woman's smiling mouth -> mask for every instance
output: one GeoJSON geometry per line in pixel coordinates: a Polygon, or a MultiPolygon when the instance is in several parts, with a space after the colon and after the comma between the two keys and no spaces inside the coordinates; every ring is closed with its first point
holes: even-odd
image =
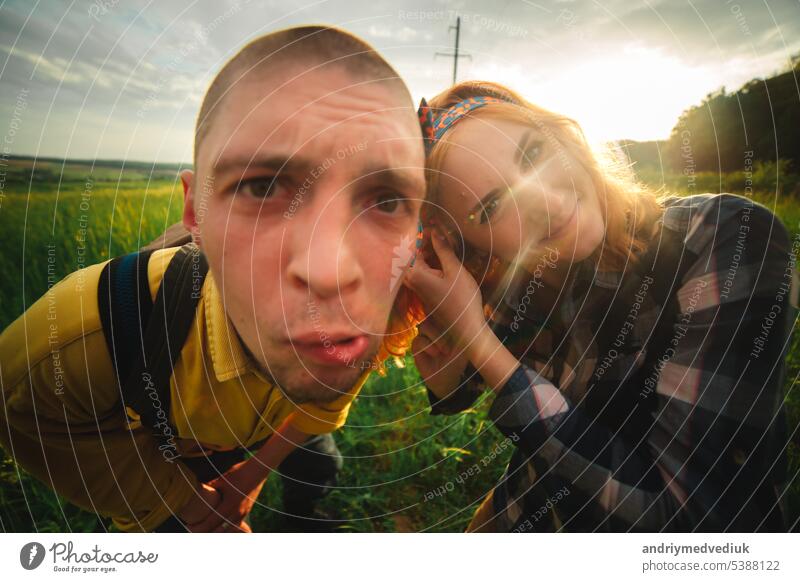
{"type": "Polygon", "coordinates": [[[579,202],[577,199],[575,205],[570,215],[566,220],[562,222],[554,229],[550,231],[549,235],[542,238],[540,243],[547,243],[560,238],[571,231],[578,215],[579,202]]]}

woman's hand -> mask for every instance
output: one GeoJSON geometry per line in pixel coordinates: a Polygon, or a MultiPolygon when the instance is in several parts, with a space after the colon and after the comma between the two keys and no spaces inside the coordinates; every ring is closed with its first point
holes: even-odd
{"type": "Polygon", "coordinates": [[[444,237],[434,231],[432,235],[433,248],[442,266],[442,270],[431,268],[421,256],[412,268],[407,269],[404,282],[421,299],[426,310],[438,329],[444,331],[455,348],[457,353],[466,348],[468,352],[471,345],[486,327],[481,292],[474,278],[463,266],[444,237]]]}
{"type": "Polygon", "coordinates": [[[411,349],[415,364],[425,384],[439,400],[446,398],[457,388],[469,360],[466,350],[455,349],[454,342],[445,335],[433,319],[428,319],[419,326],[419,333],[412,343],[411,349]]]}
{"type": "Polygon", "coordinates": [[[467,361],[471,362],[481,375],[486,384],[494,390],[499,390],[518,366],[519,362],[500,341],[486,323],[481,292],[474,278],[463,266],[444,237],[434,232],[432,238],[434,250],[442,266],[442,270],[433,269],[423,260],[418,260],[413,267],[406,271],[405,283],[421,300],[432,322],[427,330],[421,325],[420,333],[423,337],[412,344],[416,359],[417,347],[423,353],[422,360],[417,365],[427,385],[429,377],[434,383],[429,386],[437,397],[447,396],[456,387],[467,361]],[[435,345],[444,334],[451,347],[445,348],[435,345]],[[440,379],[436,380],[437,372],[441,372],[440,379]],[[461,358],[467,360],[461,365],[461,358]]]}

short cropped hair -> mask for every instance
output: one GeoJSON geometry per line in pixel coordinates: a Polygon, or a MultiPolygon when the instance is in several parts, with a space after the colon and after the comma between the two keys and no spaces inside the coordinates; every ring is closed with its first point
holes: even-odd
{"type": "Polygon", "coordinates": [[[352,75],[355,80],[391,83],[411,105],[411,96],[405,84],[394,69],[371,45],[348,32],[335,27],[325,26],[301,26],[284,29],[258,37],[246,45],[224,65],[211,83],[204,97],[197,120],[194,147],[194,157],[196,166],[199,147],[211,127],[215,114],[225,97],[236,84],[283,71],[291,66],[319,67],[322,71],[334,66],[352,75]]]}

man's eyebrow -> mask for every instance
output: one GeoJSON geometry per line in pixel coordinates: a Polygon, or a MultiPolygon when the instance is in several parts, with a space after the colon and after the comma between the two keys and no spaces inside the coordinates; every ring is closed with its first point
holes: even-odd
{"type": "MultiPolygon", "coordinates": [[[[214,175],[223,175],[227,173],[242,173],[250,169],[267,169],[276,172],[295,174],[310,174],[314,168],[323,167],[323,161],[315,163],[308,159],[296,156],[273,155],[261,157],[232,155],[225,157],[220,157],[215,163],[212,170],[214,175]]],[[[413,168],[389,167],[380,165],[366,167],[359,171],[361,179],[373,182],[378,182],[382,185],[407,192],[419,191],[422,196],[425,191],[425,183],[421,168],[417,178],[414,173],[413,168]]]]}
{"type": "Polygon", "coordinates": [[[265,156],[248,156],[232,155],[218,158],[212,169],[214,175],[232,172],[243,172],[249,169],[269,169],[278,172],[290,172],[307,173],[315,166],[303,158],[296,156],[271,155],[265,156]]]}
{"type": "Polygon", "coordinates": [[[412,168],[404,168],[381,166],[371,166],[364,169],[361,173],[363,179],[379,183],[388,187],[408,192],[417,190],[424,195],[425,187],[425,183],[421,167],[419,170],[419,176],[415,177],[415,173],[412,168]]]}
{"type": "Polygon", "coordinates": [[[514,155],[514,161],[515,165],[520,165],[521,161],[522,154],[525,152],[525,148],[534,129],[530,129],[524,133],[519,141],[517,148],[514,155]]]}

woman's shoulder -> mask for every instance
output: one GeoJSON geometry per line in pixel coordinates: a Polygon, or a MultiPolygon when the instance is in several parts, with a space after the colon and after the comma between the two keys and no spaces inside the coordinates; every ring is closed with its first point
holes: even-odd
{"type": "Polygon", "coordinates": [[[702,221],[709,221],[716,225],[721,225],[723,221],[734,216],[754,213],[772,217],[776,216],[767,207],[749,197],[730,193],[712,194],[708,193],[685,196],[670,196],[662,199],[661,203],[664,208],[664,219],[665,225],[670,225],[702,221]]]}
{"type": "Polygon", "coordinates": [[[784,226],[776,215],[770,209],[748,197],[726,193],[720,194],[700,194],[688,196],[674,196],[663,199],[664,212],[662,221],[664,227],[684,234],[684,241],[687,248],[697,253],[701,253],[711,245],[716,246],[724,244],[739,237],[774,237],[786,239],[788,235],[784,226]]]}

